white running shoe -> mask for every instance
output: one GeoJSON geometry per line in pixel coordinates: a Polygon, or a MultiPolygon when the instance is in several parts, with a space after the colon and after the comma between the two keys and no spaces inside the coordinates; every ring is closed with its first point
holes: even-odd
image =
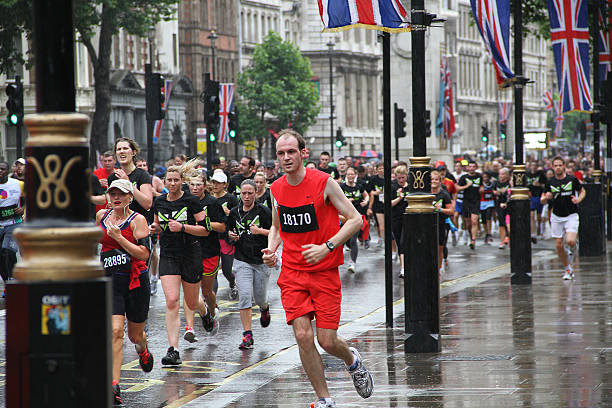
{"type": "Polygon", "coordinates": [[[191,327],[186,326],[185,329],[184,339],[190,343],[193,343],[198,341],[197,337],[195,335],[194,329],[191,327]]]}
{"type": "Polygon", "coordinates": [[[574,274],[572,269],[571,266],[567,266],[564,274],[562,278],[564,280],[573,280],[574,278],[574,274]]]}
{"type": "Polygon", "coordinates": [[[211,332],[210,331],[211,335],[215,335],[218,333],[219,329],[219,315],[220,313],[218,307],[215,307],[215,314],[212,318],[213,322],[213,328],[211,332]]]}
{"type": "Polygon", "coordinates": [[[336,405],[334,401],[332,400],[331,402],[327,402],[323,399],[321,399],[314,403],[311,403],[310,408],[336,408],[336,405]]]}
{"type": "Polygon", "coordinates": [[[355,273],[355,263],[351,262],[348,267],[348,271],[352,273],[355,273]]]}
{"type": "Polygon", "coordinates": [[[373,392],[374,384],[373,377],[363,364],[362,358],[359,352],[353,346],[348,348],[355,357],[357,364],[356,369],[350,370],[348,366],[347,368],[352,378],[355,388],[359,395],[363,398],[367,398],[371,396],[373,392]]]}

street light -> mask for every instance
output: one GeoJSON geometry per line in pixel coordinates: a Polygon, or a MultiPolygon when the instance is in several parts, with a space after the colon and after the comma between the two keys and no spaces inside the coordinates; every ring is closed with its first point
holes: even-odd
{"type": "Polygon", "coordinates": [[[334,153],[334,116],[333,83],[333,65],[332,61],[333,55],[332,53],[335,45],[335,43],[331,41],[326,44],[329,50],[329,70],[330,92],[330,138],[331,156],[333,161],[334,153]]]}
{"type": "Polygon", "coordinates": [[[215,30],[213,29],[208,37],[211,43],[212,63],[212,67],[211,71],[212,75],[211,74],[211,79],[214,80],[216,79],[215,72],[215,51],[216,47],[215,46],[215,42],[218,37],[216,34],[215,30]]]}

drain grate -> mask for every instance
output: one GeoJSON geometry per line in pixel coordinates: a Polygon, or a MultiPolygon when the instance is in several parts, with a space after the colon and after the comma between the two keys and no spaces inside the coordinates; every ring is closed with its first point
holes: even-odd
{"type": "Polygon", "coordinates": [[[435,361],[490,361],[511,360],[515,355],[484,355],[472,356],[450,355],[440,356],[432,358],[435,361]]]}

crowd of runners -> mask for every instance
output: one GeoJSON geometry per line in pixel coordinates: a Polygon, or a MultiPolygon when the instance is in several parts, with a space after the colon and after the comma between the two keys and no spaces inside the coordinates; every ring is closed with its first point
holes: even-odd
{"type": "MultiPolygon", "coordinates": [[[[318,162],[307,159],[304,141],[300,134],[288,129],[279,133],[276,159],[261,163],[246,155],[238,161],[214,160],[210,169],[205,169],[202,161],[180,155],[170,160],[164,171],[152,177],[135,141],[117,138],[112,150],[101,155],[101,166],[92,173],[92,217],[104,232],[99,256],[113,284],[112,311],[113,391],[116,404],[123,402],[119,385],[125,327],[137,353],[142,371],[152,371],[155,359],[148,349],[145,328],[151,296],[158,293],[158,281],[163,289],[168,350],[161,360],[163,366],[180,365],[179,338],[191,343],[198,341],[195,317],[199,316],[204,331],[214,336],[219,330],[219,309],[217,304],[218,270],[228,282],[230,300],[237,300],[243,331],[237,334],[237,347],[245,351],[255,347],[252,307],[259,308],[261,328],[268,327],[271,320],[268,290],[272,269],[281,267],[278,283],[287,323],[293,327],[302,362],[318,398],[313,407],[334,407],[325,379],[322,362],[315,346],[311,320],[316,319],[317,342],[325,351],[343,360],[359,394],[366,399],[372,394],[374,383],[358,352],[337,335],[341,296],[339,266],[347,273],[364,273],[358,262],[360,248],[377,250],[384,246],[384,167],[381,161],[343,157],[333,163],[328,152],[321,152],[318,162]],[[182,304],[184,312],[184,327],[179,312],[182,304]]],[[[509,202],[512,186],[512,165],[500,158],[481,164],[469,158],[460,157],[451,162],[435,161],[431,177],[434,210],[439,213],[439,265],[442,279],[449,265],[448,251],[461,244],[477,252],[481,246],[494,245],[505,251],[511,238],[509,202]]],[[[531,197],[532,241],[552,237],[564,268],[563,279],[572,280],[578,228],[578,205],[586,196],[582,183],[591,181],[592,165],[558,157],[542,160],[528,160],[526,173],[531,197]]],[[[0,188],[8,193],[0,201],[0,270],[3,280],[10,279],[18,250],[11,231],[24,220],[23,182],[25,159],[16,160],[9,176],[9,163],[0,160],[0,188]]],[[[393,256],[403,272],[402,235],[402,217],[409,200],[407,163],[393,162],[391,191],[393,256]]]]}

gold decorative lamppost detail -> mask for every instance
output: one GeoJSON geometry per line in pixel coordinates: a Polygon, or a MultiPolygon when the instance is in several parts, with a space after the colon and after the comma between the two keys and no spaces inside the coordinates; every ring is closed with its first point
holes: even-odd
{"type": "Polygon", "coordinates": [[[411,193],[416,193],[409,196],[408,204],[405,213],[434,213],[433,203],[435,196],[431,194],[431,172],[430,157],[411,157],[408,178],[408,183],[411,193]]]}
{"type": "Polygon", "coordinates": [[[529,188],[527,187],[526,168],[524,164],[515,164],[513,167],[513,185],[509,204],[510,208],[510,230],[512,234],[510,241],[511,269],[511,284],[530,284],[532,279],[532,270],[531,257],[532,251],[530,239],[530,201],[529,188]]]}

